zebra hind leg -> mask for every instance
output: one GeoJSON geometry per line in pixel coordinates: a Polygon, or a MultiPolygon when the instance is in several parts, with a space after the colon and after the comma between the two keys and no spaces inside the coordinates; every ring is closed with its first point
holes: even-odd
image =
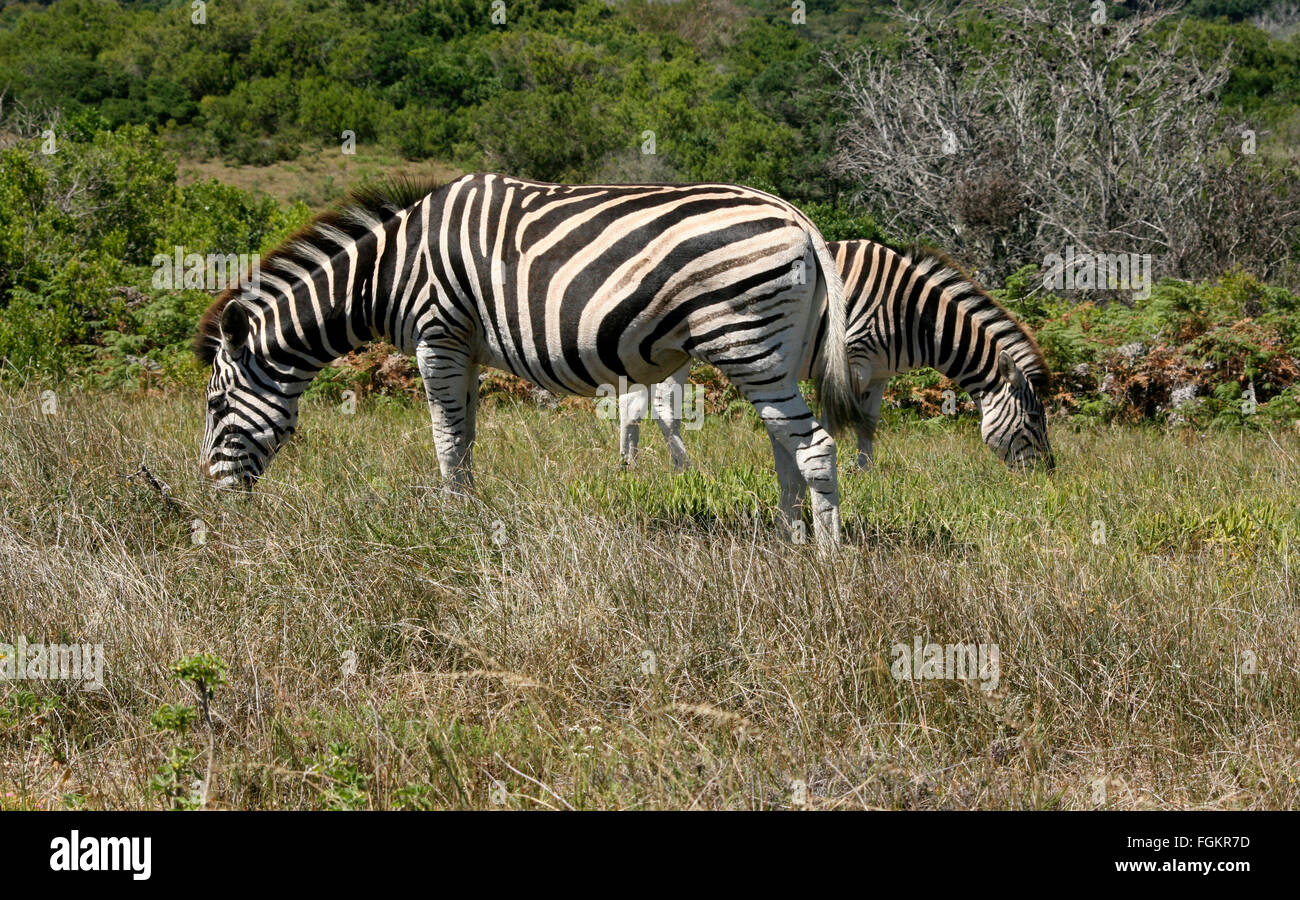
{"type": "MultiPolygon", "coordinates": [[[[781,454],[774,449],[777,445],[792,459],[803,482],[811,493],[815,536],[820,546],[839,544],[840,538],[839,492],[836,465],[836,448],[833,438],[817,422],[793,379],[760,392],[732,379],[755,407],[773,443],[779,481],[782,469],[781,454]]],[[[796,487],[788,473],[782,484],[783,515],[790,522],[796,521],[797,503],[793,510],[787,506],[791,498],[803,496],[803,489],[796,487]]]]}
{"type": "Polygon", "coordinates": [[[477,397],[477,377],[473,379],[474,398],[470,397],[470,373],[478,370],[470,364],[468,350],[462,347],[421,342],[417,347],[416,356],[431,414],[434,441],[444,482],[449,492],[459,494],[472,490],[471,453],[477,397]]]}

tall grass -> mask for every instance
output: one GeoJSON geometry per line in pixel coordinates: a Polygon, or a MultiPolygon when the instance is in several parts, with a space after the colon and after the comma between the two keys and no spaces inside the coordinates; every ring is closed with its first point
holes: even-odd
{"type": "Polygon", "coordinates": [[[255,808],[839,808],[1251,808],[1300,806],[1300,653],[1292,538],[1300,521],[1296,436],[1173,433],[1137,428],[1054,434],[1060,469],[1053,475],[1010,475],[969,427],[907,426],[882,433],[875,470],[843,478],[847,545],[835,555],[778,540],[773,523],[777,492],[766,437],[746,424],[713,420],[685,437],[698,471],[676,478],[652,433],[635,471],[619,471],[613,426],[580,409],[486,408],[476,452],[478,494],[470,500],[442,495],[424,410],[387,404],[348,415],[321,402],[304,410],[302,430],[252,497],[217,495],[197,479],[200,396],[63,395],[56,415],[43,415],[34,390],[0,400],[0,641],[103,643],[108,659],[103,691],[56,681],[0,681],[0,808],[250,807],[255,808]],[[976,681],[895,679],[893,645],[923,642],[998,644],[1001,676],[991,692],[976,681]],[[173,663],[213,653],[228,667],[210,702],[212,721],[177,727],[159,708],[199,705],[173,663]],[[142,458],[158,485],[136,474],[142,458]]]}

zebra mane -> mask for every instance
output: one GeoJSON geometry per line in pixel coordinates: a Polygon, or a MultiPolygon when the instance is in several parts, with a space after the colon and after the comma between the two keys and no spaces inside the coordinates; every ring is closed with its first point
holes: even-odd
{"type": "MultiPolygon", "coordinates": [[[[319,214],[258,261],[262,268],[282,270],[288,266],[300,266],[310,271],[317,266],[320,254],[331,255],[347,241],[357,239],[402,210],[443,186],[444,182],[407,176],[398,176],[353,188],[339,204],[319,214]]],[[[193,346],[197,358],[206,365],[212,364],[220,344],[220,321],[226,307],[244,292],[244,288],[236,283],[219,295],[201,316],[193,346]]]]}
{"type": "Polygon", "coordinates": [[[963,266],[946,253],[936,248],[918,242],[911,245],[895,246],[880,240],[880,243],[902,256],[905,261],[920,268],[927,278],[943,280],[955,276],[961,278],[961,286],[954,293],[959,304],[973,304],[992,312],[981,319],[986,327],[1001,321],[1009,323],[1012,327],[1003,331],[997,338],[999,349],[1009,351],[1036,392],[1041,395],[1048,387],[1050,372],[1041,349],[1033,336],[1019,320],[972,279],[963,266]]]}

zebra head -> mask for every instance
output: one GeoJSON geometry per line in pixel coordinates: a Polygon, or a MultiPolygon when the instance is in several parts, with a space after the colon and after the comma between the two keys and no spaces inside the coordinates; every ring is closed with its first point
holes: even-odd
{"type": "Polygon", "coordinates": [[[200,352],[211,361],[213,368],[207,389],[206,425],[202,453],[202,470],[222,488],[249,488],[264,471],[271,458],[295,430],[298,416],[298,393],[288,391],[253,350],[248,309],[233,299],[221,311],[217,333],[209,336],[208,345],[200,352]]]}
{"type": "Polygon", "coordinates": [[[984,440],[1002,461],[1013,468],[1042,467],[1050,471],[1055,464],[1047,434],[1045,412],[1032,384],[1007,351],[999,352],[997,367],[998,378],[981,397],[981,433],[984,440]]]}

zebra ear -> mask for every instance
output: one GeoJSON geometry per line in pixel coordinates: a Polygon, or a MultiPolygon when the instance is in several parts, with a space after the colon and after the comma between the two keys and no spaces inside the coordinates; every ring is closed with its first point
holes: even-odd
{"type": "Polygon", "coordinates": [[[250,329],[249,319],[247,310],[238,302],[232,300],[225,308],[221,316],[220,325],[222,339],[229,351],[235,352],[241,349],[246,345],[250,329]]]}
{"type": "Polygon", "coordinates": [[[1016,389],[1025,389],[1028,380],[1007,351],[1003,350],[999,353],[998,362],[998,370],[1000,378],[1009,383],[1016,389]]]}

